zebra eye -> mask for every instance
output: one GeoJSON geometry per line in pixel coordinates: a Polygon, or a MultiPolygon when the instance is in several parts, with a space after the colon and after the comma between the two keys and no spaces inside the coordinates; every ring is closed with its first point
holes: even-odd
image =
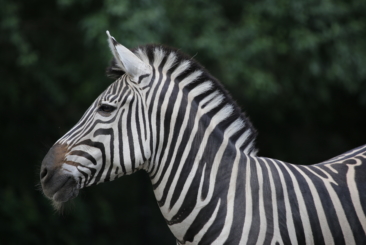
{"type": "Polygon", "coordinates": [[[109,105],[103,104],[99,107],[99,111],[108,113],[113,112],[116,108],[116,107],[109,105]]]}

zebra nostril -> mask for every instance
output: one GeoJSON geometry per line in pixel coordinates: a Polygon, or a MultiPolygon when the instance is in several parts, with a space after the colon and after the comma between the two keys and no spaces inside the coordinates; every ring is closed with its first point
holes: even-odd
{"type": "Polygon", "coordinates": [[[46,177],[48,172],[47,169],[48,168],[44,168],[41,172],[40,174],[41,180],[45,178],[46,177]]]}

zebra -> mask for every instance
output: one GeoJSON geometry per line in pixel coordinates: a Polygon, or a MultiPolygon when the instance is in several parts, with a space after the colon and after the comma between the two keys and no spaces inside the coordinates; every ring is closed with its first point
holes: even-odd
{"type": "Polygon", "coordinates": [[[61,208],[64,203],[77,196],[80,189],[107,181],[112,181],[121,176],[144,170],[149,174],[157,202],[168,226],[179,244],[366,244],[366,144],[324,162],[306,166],[289,164],[282,161],[258,156],[255,144],[256,132],[250,121],[218,81],[196,61],[177,50],[159,45],[144,45],[131,51],[119,43],[107,32],[109,45],[114,58],[107,72],[109,76],[116,79],[93,103],[75,126],[55,143],[42,161],[40,179],[45,196],[51,199],[56,209],[61,208]]]}

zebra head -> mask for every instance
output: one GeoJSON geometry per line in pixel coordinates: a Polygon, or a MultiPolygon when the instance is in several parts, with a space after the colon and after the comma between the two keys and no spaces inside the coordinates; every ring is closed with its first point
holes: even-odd
{"type": "Polygon", "coordinates": [[[88,186],[111,180],[123,175],[129,174],[141,169],[151,155],[148,130],[148,120],[143,88],[151,79],[151,67],[126,48],[120,44],[107,32],[110,47],[114,57],[115,66],[123,74],[98,97],[75,126],[54,144],[43,160],[40,173],[41,184],[45,195],[53,201],[56,208],[68,200],[77,196],[79,189],[88,186]]]}

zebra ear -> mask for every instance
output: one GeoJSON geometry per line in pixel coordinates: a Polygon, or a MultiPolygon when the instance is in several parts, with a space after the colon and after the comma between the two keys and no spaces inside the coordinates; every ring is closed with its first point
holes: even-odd
{"type": "Polygon", "coordinates": [[[150,66],[146,64],[141,60],[132,52],[128,49],[116,41],[115,38],[110,35],[109,31],[106,31],[110,48],[115,58],[117,65],[130,76],[133,78],[137,78],[141,76],[142,75],[147,75],[151,73],[150,66]]]}

